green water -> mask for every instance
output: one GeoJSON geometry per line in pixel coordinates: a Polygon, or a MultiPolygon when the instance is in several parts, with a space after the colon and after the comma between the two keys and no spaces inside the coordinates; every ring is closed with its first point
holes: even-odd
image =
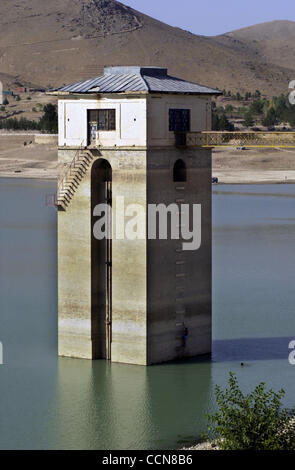
{"type": "Polygon", "coordinates": [[[57,358],[56,237],[56,214],[54,209],[45,207],[45,195],[55,191],[55,183],[1,179],[0,184],[0,340],[3,344],[5,365],[0,366],[0,449],[159,449],[176,448],[197,439],[206,426],[205,414],[214,407],[213,389],[216,383],[225,384],[230,370],[236,372],[244,389],[248,390],[262,380],[276,389],[286,388],[286,405],[294,404],[295,367],[288,363],[288,340],[295,338],[295,295],[294,282],[295,260],[295,185],[227,186],[214,186],[213,289],[213,307],[214,339],[212,360],[208,358],[145,368],[123,365],[57,358]]]}

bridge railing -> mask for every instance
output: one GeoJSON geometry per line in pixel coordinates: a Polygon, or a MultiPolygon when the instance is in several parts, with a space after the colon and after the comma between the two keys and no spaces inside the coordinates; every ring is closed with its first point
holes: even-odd
{"type": "Polygon", "coordinates": [[[186,146],[207,147],[235,147],[274,148],[278,147],[283,148],[295,148],[295,132],[244,132],[208,131],[203,131],[201,132],[190,132],[186,133],[186,146]]]}

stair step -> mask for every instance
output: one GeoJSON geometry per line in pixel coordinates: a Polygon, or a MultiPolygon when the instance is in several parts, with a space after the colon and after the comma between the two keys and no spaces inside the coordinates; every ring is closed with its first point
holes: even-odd
{"type": "Polygon", "coordinates": [[[72,178],[70,179],[69,180],[69,184],[70,184],[77,189],[79,186],[79,181],[75,180],[77,179],[72,178]]]}
{"type": "Polygon", "coordinates": [[[83,152],[83,150],[77,152],[76,156],[74,157],[73,162],[74,166],[67,172],[63,178],[63,184],[60,183],[60,189],[58,192],[57,202],[57,206],[63,210],[66,210],[72,198],[75,194],[80,184],[87,172],[94,158],[94,156],[89,152],[83,152]]]}
{"type": "Polygon", "coordinates": [[[79,172],[75,172],[75,174],[72,174],[70,178],[72,178],[78,180],[79,183],[82,179],[84,175],[83,175],[79,172]]]}
{"type": "Polygon", "coordinates": [[[67,207],[68,206],[68,202],[63,199],[58,198],[56,202],[57,206],[63,206],[67,207]]]}
{"type": "Polygon", "coordinates": [[[74,173],[75,174],[82,172],[84,173],[82,174],[86,174],[87,170],[88,169],[84,168],[84,166],[80,166],[76,168],[75,168],[73,173],[72,174],[74,173]]]}
{"type": "Polygon", "coordinates": [[[89,165],[88,164],[84,162],[80,162],[79,167],[80,168],[82,168],[86,170],[87,172],[89,165]]]}
{"type": "Polygon", "coordinates": [[[70,202],[71,198],[67,193],[64,193],[62,192],[58,194],[58,200],[67,200],[65,201],[70,202]]]}
{"type": "Polygon", "coordinates": [[[66,212],[67,207],[62,205],[58,205],[58,207],[57,205],[58,211],[66,212]]]}
{"type": "Polygon", "coordinates": [[[58,192],[58,196],[62,196],[62,197],[66,196],[70,197],[69,191],[66,189],[64,189],[58,192]]]}
{"type": "Polygon", "coordinates": [[[73,196],[75,194],[75,190],[73,190],[71,186],[68,185],[66,188],[66,192],[73,196]]]}
{"type": "Polygon", "coordinates": [[[82,160],[87,161],[90,163],[92,160],[92,159],[89,155],[82,155],[84,156],[80,158],[82,159],[78,161],[84,161],[82,160]]]}

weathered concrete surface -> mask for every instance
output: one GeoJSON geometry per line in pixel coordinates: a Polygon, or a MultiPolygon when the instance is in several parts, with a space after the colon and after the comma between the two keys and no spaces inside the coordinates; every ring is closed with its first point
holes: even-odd
{"type": "MultiPolygon", "coordinates": [[[[91,328],[91,233],[90,188],[89,175],[87,175],[81,183],[67,211],[58,213],[58,299],[59,321],[59,355],[92,359],[91,328]]],[[[59,156],[60,161],[67,158],[70,162],[76,153],[72,151],[62,151],[59,156]]]]}
{"type": "Polygon", "coordinates": [[[157,204],[161,202],[167,205],[177,202],[179,204],[201,204],[202,214],[202,239],[201,248],[196,251],[182,251],[182,240],[149,240],[147,256],[148,303],[147,307],[148,315],[148,362],[151,364],[183,357],[190,357],[211,352],[211,234],[211,150],[190,150],[165,149],[161,150],[149,150],[148,155],[148,204],[157,204]],[[186,163],[187,171],[187,182],[181,183],[173,183],[173,171],[174,163],[180,158],[186,163]],[[188,328],[188,338],[184,340],[184,329],[188,328]]]}
{"type": "MultiPolygon", "coordinates": [[[[88,358],[92,360],[92,336],[96,334],[91,329],[91,199],[90,168],[79,187],[66,212],[58,212],[58,238],[59,314],[59,355],[88,358]]],[[[112,289],[113,293],[112,308],[112,361],[146,365],[147,361],[146,340],[146,240],[113,240],[112,289]]],[[[126,206],[130,204],[141,204],[144,208],[146,204],[146,151],[103,151],[102,155],[112,166],[112,184],[114,207],[117,196],[124,197],[126,206]]],[[[60,150],[59,161],[71,161],[74,155],[74,151],[60,150]]]]}
{"type": "MultiPolygon", "coordinates": [[[[116,110],[116,131],[97,131],[96,148],[112,167],[112,189],[113,223],[116,229],[116,216],[124,213],[124,208],[118,206],[121,197],[131,212],[125,215],[125,224],[135,216],[130,205],[135,204],[143,209],[143,223],[144,235],[142,239],[131,239],[115,235],[112,244],[112,328],[111,361],[143,365],[153,364],[211,352],[211,150],[179,149],[175,148],[175,135],[169,125],[169,109],[189,109],[191,113],[191,131],[210,129],[211,115],[208,98],[169,95],[148,97],[127,96],[115,95],[60,100],[59,108],[59,162],[61,166],[71,162],[79,146],[87,141],[87,110],[105,107],[116,110]],[[200,204],[202,208],[202,247],[196,251],[182,251],[182,240],[148,240],[147,204],[200,204]],[[179,158],[185,162],[187,170],[187,181],[183,183],[173,183],[173,166],[179,158]]],[[[92,253],[102,260],[104,251],[92,243],[91,192],[91,169],[90,167],[65,212],[59,212],[59,353],[66,356],[91,358],[104,356],[96,344],[106,342],[102,331],[96,330],[104,327],[101,313],[95,310],[97,304],[102,312],[97,292],[106,292],[105,287],[96,288],[96,283],[103,282],[103,268],[93,269],[92,263],[98,262],[92,253]]],[[[93,178],[101,191],[103,178],[93,178]]]]}
{"type": "MultiPolygon", "coordinates": [[[[169,150],[134,151],[110,150],[101,152],[101,157],[107,160],[112,168],[112,190],[114,215],[119,210],[116,206],[117,198],[124,197],[125,208],[130,204],[140,204],[146,212],[148,203],[163,203],[168,205],[177,201],[202,205],[202,244],[200,250],[184,252],[180,249],[183,242],[174,240],[141,240],[113,239],[112,246],[112,340],[111,355],[112,361],[144,365],[211,352],[211,155],[209,150],[202,151],[169,149],[169,150]],[[180,156],[186,162],[188,179],[186,183],[173,183],[173,165],[180,156]],[[184,341],[184,328],[188,328],[188,339],[184,341]]],[[[79,187],[66,212],[59,212],[58,222],[59,290],[59,354],[74,357],[93,358],[92,340],[96,335],[91,326],[91,190],[91,167],[79,187]]],[[[60,150],[59,161],[64,162],[73,160],[74,151],[60,150]]]]}
{"type": "MultiPolygon", "coordinates": [[[[113,265],[112,280],[112,293],[113,297],[112,310],[112,361],[143,365],[147,365],[147,334],[146,311],[146,240],[122,240],[114,239],[112,258],[113,265]]],[[[116,214],[116,198],[124,196],[125,207],[130,204],[140,204],[146,210],[146,151],[110,152],[108,154],[113,171],[113,194],[114,210],[116,214]]]]}

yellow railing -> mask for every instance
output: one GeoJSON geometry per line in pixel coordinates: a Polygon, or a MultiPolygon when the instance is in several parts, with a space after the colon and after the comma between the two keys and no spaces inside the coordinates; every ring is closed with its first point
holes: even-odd
{"type": "Polygon", "coordinates": [[[278,147],[283,148],[295,148],[295,132],[248,132],[204,131],[202,132],[190,132],[186,134],[186,146],[209,147],[233,147],[266,148],[274,148],[278,147]]]}

